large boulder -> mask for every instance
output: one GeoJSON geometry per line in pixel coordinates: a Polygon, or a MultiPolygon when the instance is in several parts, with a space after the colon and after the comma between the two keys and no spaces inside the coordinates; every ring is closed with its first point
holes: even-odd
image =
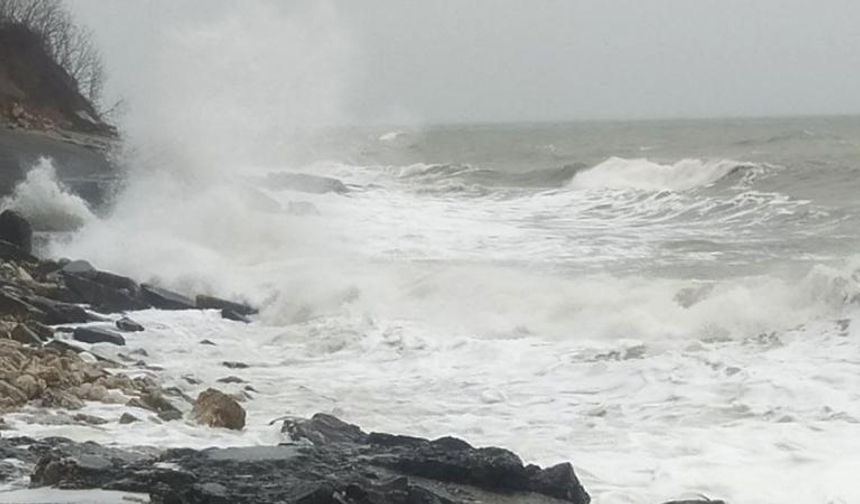
{"type": "Polygon", "coordinates": [[[0,239],[16,246],[29,255],[32,251],[32,241],[33,231],[29,222],[22,216],[18,213],[12,210],[4,210],[0,215],[0,239]]]}
{"type": "Polygon", "coordinates": [[[235,430],[240,430],[244,428],[246,414],[243,408],[239,405],[237,401],[230,396],[216,389],[210,388],[200,393],[193,406],[192,413],[192,417],[199,423],[213,427],[222,427],[235,430]]]}

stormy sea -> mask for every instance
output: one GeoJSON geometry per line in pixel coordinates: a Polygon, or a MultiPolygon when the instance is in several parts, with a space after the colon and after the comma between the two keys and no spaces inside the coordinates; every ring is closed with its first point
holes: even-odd
{"type": "MultiPolygon", "coordinates": [[[[37,162],[9,200],[39,224],[38,246],[46,257],[86,258],[96,267],[186,293],[210,292],[261,308],[249,325],[222,319],[217,312],[145,310],[132,314],[148,330],[125,336],[129,347],[144,350],[149,369],[166,387],[193,390],[189,376],[208,384],[225,376],[225,360],[248,364],[230,371],[242,380],[218,385],[230,392],[252,385],[245,430],[207,429],[179,422],[91,426],[26,423],[26,411],[5,416],[24,435],[127,445],[202,447],[277,443],[281,434],[271,420],[323,411],[371,430],[429,437],[456,435],[478,445],[504,446],[541,465],[570,460],[595,503],[653,502],[684,492],[740,503],[790,502],[843,503],[860,502],[860,484],[853,477],[860,459],[860,119],[847,117],[787,119],[541,123],[326,129],[270,157],[206,172],[159,170],[160,151],[138,151],[135,163],[150,168],[130,170],[106,210],[96,212],[57,181],[50,159],[37,162]]],[[[83,412],[107,418],[119,415],[117,405],[87,402],[83,412]]]]}

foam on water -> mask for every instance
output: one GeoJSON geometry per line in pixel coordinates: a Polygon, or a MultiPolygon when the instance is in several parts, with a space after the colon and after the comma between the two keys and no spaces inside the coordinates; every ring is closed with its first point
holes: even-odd
{"type": "Polygon", "coordinates": [[[742,163],[730,160],[719,160],[705,161],[697,159],[684,159],[671,164],[662,164],[645,159],[628,159],[613,157],[587,170],[584,170],[576,174],[570,183],[570,187],[581,189],[610,188],[621,189],[664,190],[686,190],[714,183],[738,168],[742,163]]]}
{"type": "Polygon", "coordinates": [[[43,157],[29,170],[24,180],[16,186],[13,194],[3,199],[0,208],[15,210],[27,216],[34,229],[41,231],[68,231],[80,228],[85,224],[94,220],[94,216],[85,201],[65,188],[56,178],[55,169],[51,160],[43,157]]]}

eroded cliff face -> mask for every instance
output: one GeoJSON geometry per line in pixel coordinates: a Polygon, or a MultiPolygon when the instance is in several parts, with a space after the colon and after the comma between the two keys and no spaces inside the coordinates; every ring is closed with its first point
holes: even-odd
{"type": "Polygon", "coordinates": [[[73,78],[47,54],[39,37],[25,27],[15,24],[0,24],[0,114],[6,124],[27,129],[59,129],[111,136],[115,134],[114,129],[101,120],[95,108],[79,91],[73,78]]]}

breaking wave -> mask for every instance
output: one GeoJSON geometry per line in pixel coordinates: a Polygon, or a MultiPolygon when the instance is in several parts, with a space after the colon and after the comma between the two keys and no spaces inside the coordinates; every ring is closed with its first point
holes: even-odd
{"type": "Polygon", "coordinates": [[[14,210],[25,216],[36,231],[69,231],[78,229],[95,218],[85,200],[70,191],[57,179],[53,162],[47,158],[41,158],[29,171],[24,179],[15,188],[12,195],[3,199],[1,208],[14,210]]]}
{"type": "Polygon", "coordinates": [[[662,164],[644,158],[630,159],[612,157],[594,167],[577,172],[569,182],[569,187],[577,189],[626,189],[683,191],[711,185],[733,174],[740,172],[763,172],[763,166],[756,164],[723,159],[719,160],[684,159],[672,164],[662,164]]]}

